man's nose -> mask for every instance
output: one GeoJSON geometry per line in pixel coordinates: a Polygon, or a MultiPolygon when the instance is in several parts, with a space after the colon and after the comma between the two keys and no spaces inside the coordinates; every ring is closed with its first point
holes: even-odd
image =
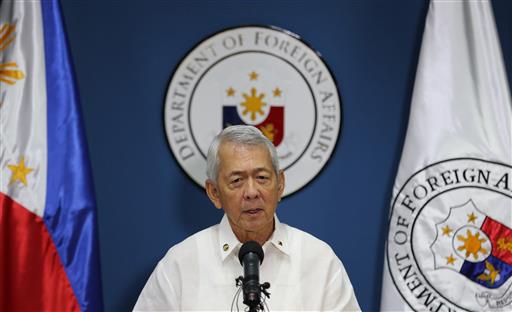
{"type": "Polygon", "coordinates": [[[247,180],[246,186],[244,194],[244,199],[249,200],[255,199],[258,198],[259,195],[258,186],[255,180],[251,178],[247,180]]]}

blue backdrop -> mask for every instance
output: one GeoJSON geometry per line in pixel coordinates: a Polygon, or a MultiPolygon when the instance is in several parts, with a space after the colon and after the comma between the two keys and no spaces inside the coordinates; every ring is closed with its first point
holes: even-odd
{"type": "MultiPolygon", "coordinates": [[[[175,67],[188,50],[207,36],[224,28],[249,24],[275,25],[296,33],[320,52],[336,77],[341,94],[344,118],[341,135],[334,154],[321,174],[305,188],[281,202],[278,213],[282,221],[307,231],[329,243],[345,264],[363,311],[379,310],[384,247],[391,190],[404,139],[415,72],[428,3],[424,0],[366,1],[125,1],[68,1],[61,2],[75,66],[89,144],[99,211],[99,227],[105,306],[108,311],[131,309],[154,266],[170,247],[192,234],[219,221],[223,215],[211,205],[203,191],[180,169],[167,144],[163,122],[164,99],[168,83],[175,67]]],[[[509,78],[512,82],[512,1],[496,0],[493,4],[509,78]]]]}

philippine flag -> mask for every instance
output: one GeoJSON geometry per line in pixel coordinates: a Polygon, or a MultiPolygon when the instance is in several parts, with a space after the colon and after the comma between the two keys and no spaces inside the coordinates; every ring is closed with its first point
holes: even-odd
{"type": "Polygon", "coordinates": [[[0,311],[99,311],[103,310],[96,222],[96,213],[91,174],[78,99],[71,64],[57,0],[42,1],[2,1],[0,9],[0,311]]]}

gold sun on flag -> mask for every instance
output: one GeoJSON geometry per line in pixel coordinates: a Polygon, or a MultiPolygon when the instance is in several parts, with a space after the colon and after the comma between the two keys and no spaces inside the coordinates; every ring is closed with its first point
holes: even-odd
{"type": "Polygon", "coordinates": [[[0,26],[0,51],[4,51],[14,40],[15,38],[14,32],[15,28],[15,25],[9,24],[7,23],[0,26]]]}
{"type": "Polygon", "coordinates": [[[21,182],[22,184],[26,186],[28,185],[27,180],[27,175],[34,170],[33,168],[29,168],[25,166],[25,162],[24,157],[21,157],[19,164],[15,165],[7,165],[7,166],[11,171],[12,173],[11,178],[9,184],[10,185],[16,182],[17,181],[21,182]]]}
{"type": "MultiPolygon", "coordinates": [[[[10,85],[14,85],[17,80],[21,80],[25,77],[24,73],[20,70],[18,70],[18,66],[16,62],[9,62],[5,63],[0,63],[0,82],[6,83],[10,85]]],[[[11,24],[4,24],[0,26],[0,52],[2,52],[8,48],[15,38],[15,34],[14,33],[15,29],[15,25],[11,24]]]]}
{"type": "Polygon", "coordinates": [[[471,253],[476,261],[478,258],[478,253],[486,254],[488,250],[482,247],[482,243],[486,243],[486,239],[482,238],[479,238],[480,233],[478,231],[474,236],[468,228],[466,235],[468,236],[458,235],[456,239],[464,243],[456,249],[460,251],[465,250],[465,256],[467,259],[471,253]]]}
{"type": "Polygon", "coordinates": [[[264,115],[262,108],[263,107],[267,105],[266,103],[261,100],[265,97],[265,93],[263,93],[257,94],[257,92],[256,88],[251,88],[251,92],[250,95],[243,93],[242,96],[244,97],[245,101],[240,104],[245,107],[245,109],[242,113],[243,115],[250,114],[250,118],[254,121],[256,118],[256,113],[259,113],[260,115],[264,115]]]}
{"type": "Polygon", "coordinates": [[[18,65],[14,62],[10,62],[12,63],[4,63],[0,64],[0,81],[4,82],[10,85],[14,85],[15,84],[17,80],[21,80],[25,77],[23,72],[19,70],[17,70],[18,65]]]}

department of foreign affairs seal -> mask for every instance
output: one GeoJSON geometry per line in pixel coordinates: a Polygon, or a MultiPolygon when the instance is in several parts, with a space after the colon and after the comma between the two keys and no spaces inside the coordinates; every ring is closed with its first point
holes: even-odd
{"type": "Polygon", "coordinates": [[[472,158],[457,158],[444,160],[426,167],[412,175],[397,193],[393,200],[387,248],[387,258],[388,268],[394,284],[405,301],[416,311],[512,311],[512,204],[511,165],[472,158]]]}
{"type": "Polygon", "coordinates": [[[165,102],[165,126],[168,142],[178,163],[197,184],[203,186],[206,176],[206,155],[208,147],[214,136],[227,126],[237,124],[248,124],[259,128],[276,146],[281,166],[287,177],[287,184],[284,195],[291,194],[304,186],[320,172],[330,157],[336,145],[341,126],[342,113],[340,98],[333,75],[317,53],[292,33],[276,28],[257,26],[244,26],[221,31],[203,40],[184,57],[171,78],[165,102]]]}

